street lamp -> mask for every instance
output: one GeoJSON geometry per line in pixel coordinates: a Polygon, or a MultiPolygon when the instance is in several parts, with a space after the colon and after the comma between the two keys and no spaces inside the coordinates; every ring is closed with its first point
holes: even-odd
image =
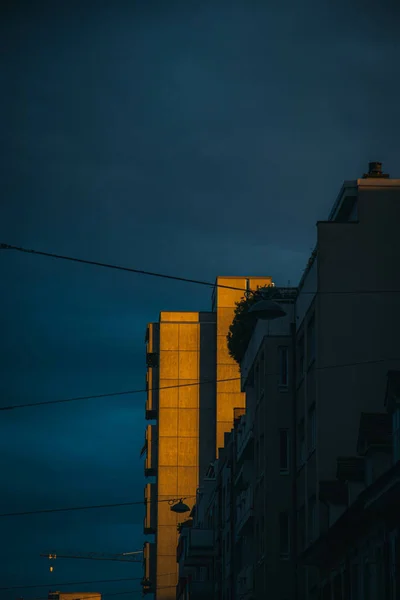
{"type": "Polygon", "coordinates": [[[263,298],[256,302],[250,307],[248,312],[254,315],[257,319],[264,320],[271,320],[285,316],[286,314],[281,305],[274,301],[266,298],[263,298]]]}
{"type": "Polygon", "coordinates": [[[171,506],[170,510],[173,512],[181,514],[182,513],[190,512],[191,510],[189,506],[183,502],[183,498],[182,498],[178,501],[175,500],[169,501],[170,506],[171,506]]]}

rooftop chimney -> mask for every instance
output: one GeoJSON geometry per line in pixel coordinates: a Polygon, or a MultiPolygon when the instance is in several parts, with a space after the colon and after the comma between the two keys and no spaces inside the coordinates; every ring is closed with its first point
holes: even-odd
{"type": "Polygon", "coordinates": [[[382,163],[380,162],[370,162],[369,165],[369,172],[363,175],[363,178],[389,178],[389,174],[384,174],[382,171],[382,163]]]}

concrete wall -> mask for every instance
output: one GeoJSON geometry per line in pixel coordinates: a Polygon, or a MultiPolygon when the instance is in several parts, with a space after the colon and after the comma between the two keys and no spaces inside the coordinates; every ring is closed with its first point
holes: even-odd
{"type": "Polygon", "coordinates": [[[220,286],[229,286],[236,289],[229,289],[222,287],[217,287],[215,293],[215,308],[217,316],[217,343],[216,368],[217,390],[216,421],[216,451],[224,445],[224,434],[231,430],[233,422],[233,408],[245,407],[245,396],[241,391],[240,372],[238,364],[229,356],[226,337],[233,319],[236,305],[244,296],[245,290],[249,289],[254,290],[272,283],[272,277],[218,277],[216,283],[220,286]],[[232,381],[219,381],[229,379],[232,381]]]}

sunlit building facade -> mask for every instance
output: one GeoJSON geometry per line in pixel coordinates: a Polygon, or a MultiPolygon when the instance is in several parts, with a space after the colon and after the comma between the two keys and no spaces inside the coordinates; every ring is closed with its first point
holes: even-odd
{"type": "Polygon", "coordinates": [[[145,475],[152,480],[145,487],[145,507],[144,534],[154,536],[154,546],[148,544],[144,559],[145,580],[143,588],[146,593],[154,593],[157,600],[175,600],[178,571],[176,556],[179,522],[187,518],[171,511],[170,500],[186,498],[185,503],[193,507],[199,482],[224,443],[224,434],[230,431],[233,423],[234,408],[244,407],[245,398],[241,390],[238,364],[229,356],[226,337],[233,318],[236,304],[248,290],[271,284],[271,277],[218,277],[214,288],[211,312],[161,312],[158,322],[148,324],[146,335],[147,381],[146,419],[154,422],[147,427],[144,450],[145,458],[145,475]],[[148,564],[153,558],[154,564],[148,564]]]}

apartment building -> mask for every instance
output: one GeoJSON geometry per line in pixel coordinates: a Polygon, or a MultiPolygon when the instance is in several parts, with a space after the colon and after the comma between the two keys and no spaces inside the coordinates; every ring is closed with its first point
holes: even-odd
{"type": "Polygon", "coordinates": [[[237,473],[236,457],[237,429],[240,419],[244,412],[243,407],[234,410],[234,427],[229,433],[225,433],[224,447],[220,448],[219,457],[210,465],[206,476],[199,487],[195,505],[192,510],[191,517],[182,524],[177,550],[177,558],[179,565],[179,580],[177,588],[177,600],[202,600],[207,597],[211,599],[226,600],[237,598],[248,600],[253,598],[253,579],[249,572],[252,568],[253,554],[253,545],[251,537],[251,527],[246,529],[249,534],[247,546],[249,553],[242,553],[243,548],[241,544],[246,525],[252,522],[252,513],[251,506],[244,507],[240,497],[241,493],[234,484],[237,473]]]}
{"type": "Polygon", "coordinates": [[[339,600],[364,598],[368,600],[398,600],[400,593],[400,571],[399,567],[400,551],[400,443],[400,371],[389,371],[387,375],[387,387],[385,399],[385,413],[360,413],[357,441],[357,455],[349,457],[337,457],[336,479],[320,482],[319,497],[321,504],[321,533],[302,555],[303,563],[318,568],[320,580],[320,597],[324,600],[339,600]]]}
{"type": "MultiPolygon", "coordinates": [[[[293,367],[294,309],[297,290],[293,288],[284,289],[272,288],[274,302],[278,302],[282,312],[282,317],[272,320],[269,315],[263,314],[255,321],[253,334],[241,364],[242,388],[246,394],[246,413],[242,418],[238,428],[237,458],[238,474],[235,484],[242,486],[244,506],[249,505],[253,509],[252,533],[254,541],[254,549],[244,549],[243,556],[253,556],[252,569],[254,584],[254,598],[261,600],[269,594],[276,600],[292,600],[294,593],[294,571],[293,536],[291,531],[294,522],[293,507],[293,479],[294,475],[293,452],[294,437],[293,430],[293,367]]],[[[247,538],[242,543],[247,543],[247,538]]]]}
{"type": "MultiPolygon", "coordinates": [[[[400,365],[399,341],[400,335],[400,314],[398,309],[400,296],[400,239],[397,232],[400,215],[400,179],[391,179],[381,171],[381,163],[370,163],[369,172],[361,179],[344,183],[327,221],[317,222],[317,244],[300,284],[296,305],[296,387],[295,411],[297,446],[296,507],[298,553],[304,551],[318,536],[323,525],[323,507],[319,499],[320,483],[335,478],[338,456],[353,456],[356,452],[360,412],[379,412],[388,370],[398,369],[400,365]]],[[[298,570],[298,600],[317,598],[320,585],[317,570],[310,567],[298,570]]]]}
{"type": "Polygon", "coordinates": [[[143,592],[155,594],[157,600],[174,600],[178,574],[176,551],[179,521],[182,517],[171,511],[170,500],[184,498],[189,507],[194,505],[197,488],[209,465],[216,457],[218,448],[223,447],[225,433],[231,430],[235,407],[244,407],[245,398],[240,385],[240,375],[237,363],[229,356],[226,338],[233,317],[236,304],[243,296],[246,290],[268,285],[273,282],[270,277],[217,277],[210,312],[161,312],[158,322],[148,324],[146,335],[147,379],[146,419],[154,422],[147,426],[143,451],[145,458],[145,474],[150,480],[145,487],[145,511],[144,534],[154,536],[154,541],[145,544],[143,592]],[[153,556],[156,564],[149,564],[153,556]]]}
{"type": "MultiPolygon", "coordinates": [[[[280,318],[273,319],[255,310],[250,340],[241,363],[242,390],[246,393],[246,410],[234,432],[233,486],[236,505],[234,527],[238,537],[232,564],[238,581],[242,586],[231,590],[232,598],[264,598],[272,589],[275,598],[303,600],[315,600],[327,582],[327,576],[316,563],[302,559],[327,528],[326,494],[336,476],[349,482],[352,495],[357,494],[366,485],[359,471],[360,461],[357,452],[361,413],[373,415],[381,412],[381,401],[388,373],[400,370],[399,340],[400,336],[400,240],[397,231],[400,220],[400,182],[383,173],[381,163],[370,163],[368,172],[361,179],[344,182],[327,221],[317,222],[317,242],[296,292],[288,289],[286,295],[278,289],[272,290],[269,298],[283,309],[280,318]],[[246,570],[246,557],[253,564],[253,570],[246,570]],[[343,458],[338,472],[338,456],[343,458]],[[243,519],[247,527],[239,530],[243,519]]],[[[398,453],[399,412],[393,411],[393,440],[398,453]]],[[[342,598],[329,582],[327,597],[342,598]]],[[[334,488],[343,502],[339,486],[334,488]]],[[[355,591],[351,600],[359,600],[355,591]]]]}

